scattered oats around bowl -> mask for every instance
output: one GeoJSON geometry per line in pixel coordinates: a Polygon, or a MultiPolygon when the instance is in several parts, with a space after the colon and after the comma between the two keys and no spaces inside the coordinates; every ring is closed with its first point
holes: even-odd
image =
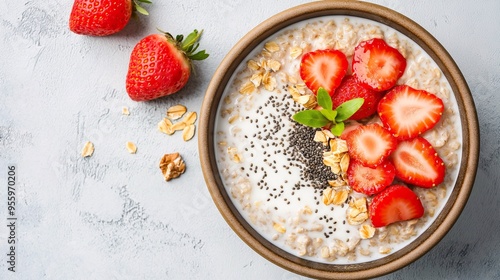
{"type": "Polygon", "coordinates": [[[179,104],[177,105],[171,106],[171,107],[167,109],[167,114],[166,112],[167,117],[171,120],[176,120],[180,118],[187,112],[187,108],[183,105],[179,104]]]}
{"type": "Polygon", "coordinates": [[[126,142],[126,147],[127,151],[131,154],[135,154],[137,152],[137,148],[135,144],[132,142],[126,142]]]}
{"type": "Polygon", "coordinates": [[[129,108],[125,106],[123,107],[122,108],[122,114],[127,116],[130,115],[129,108]]]}
{"type": "Polygon", "coordinates": [[[84,146],[81,152],[81,156],[84,157],[89,157],[93,155],[94,151],[94,146],[92,142],[88,141],[87,141],[84,146]]]}
{"type": "Polygon", "coordinates": [[[158,123],[157,127],[159,131],[168,135],[173,135],[177,131],[182,131],[182,136],[183,140],[187,142],[193,138],[196,130],[195,125],[197,118],[197,113],[193,111],[188,111],[186,107],[182,104],[178,104],[168,108],[165,117],[158,123]]]}

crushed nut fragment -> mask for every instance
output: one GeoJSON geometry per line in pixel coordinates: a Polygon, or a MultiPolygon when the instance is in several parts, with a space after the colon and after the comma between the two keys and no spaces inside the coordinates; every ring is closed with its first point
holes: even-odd
{"type": "Polygon", "coordinates": [[[166,181],[173,179],[178,177],[185,172],[186,166],[182,158],[179,153],[175,152],[177,153],[166,154],[163,156],[160,162],[159,166],[161,170],[166,181]]]}
{"type": "Polygon", "coordinates": [[[81,152],[81,156],[84,157],[89,157],[93,155],[94,150],[94,146],[92,142],[88,141],[87,141],[84,146],[81,152]]]}

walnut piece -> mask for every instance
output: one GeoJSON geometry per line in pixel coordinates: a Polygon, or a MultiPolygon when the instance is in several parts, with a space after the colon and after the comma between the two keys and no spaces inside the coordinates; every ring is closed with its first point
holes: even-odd
{"type": "Polygon", "coordinates": [[[186,169],[185,163],[179,153],[175,152],[177,153],[166,154],[163,156],[160,162],[159,166],[163,174],[166,181],[173,179],[178,177],[185,172],[185,167],[186,169]]]}

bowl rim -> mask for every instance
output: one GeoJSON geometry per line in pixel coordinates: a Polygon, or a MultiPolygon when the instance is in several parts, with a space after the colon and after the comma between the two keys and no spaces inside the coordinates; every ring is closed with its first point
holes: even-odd
{"type": "Polygon", "coordinates": [[[251,248],[266,259],[283,268],[305,276],[326,279],[346,279],[369,278],[383,275],[401,268],[421,257],[442,239],[455,223],[466,204],[474,183],[479,155],[479,129],[476,109],[468,86],[460,70],[448,52],[432,35],[419,25],[400,13],[376,4],[357,1],[339,0],[313,2],[296,6],[279,13],[262,22],[241,38],[225,57],[216,70],[208,87],[202,104],[199,123],[198,142],[199,155],[204,178],[213,200],[223,217],[236,234],[251,248]],[[386,257],[370,262],[348,265],[324,264],[299,258],[278,248],[257,233],[241,216],[235,209],[224,188],[218,171],[214,153],[214,124],[219,102],[230,77],[243,60],[255,47],[280,30],[292,24],[309,19],[329,15],[341,15],[367,18],[389,26],[404,34],[423,48],[438,65],[450,83],[459,109],[462,131],[462,158],[457,180],[450,197],[435,222],[414,241],[404,248],[386,257]]]}

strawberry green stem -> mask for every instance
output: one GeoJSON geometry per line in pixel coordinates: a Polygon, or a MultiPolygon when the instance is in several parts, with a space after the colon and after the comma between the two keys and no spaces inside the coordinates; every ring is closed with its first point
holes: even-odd
{"type": "Polygon", "coordinates": [[[204,30],[199,31],[195,29],[194,31],[184,38],[184,35],[178,35],[174,38],[170,33],[162,31],[161,29],[157,28],[158,30],[166,36],[167,40],[173,44],[180,50],[185,53],[186,56],[191,60],[202,60],[206,59],[209,55],[203,50],[195,53],[199,46],[198,42],[204,30]]]}

